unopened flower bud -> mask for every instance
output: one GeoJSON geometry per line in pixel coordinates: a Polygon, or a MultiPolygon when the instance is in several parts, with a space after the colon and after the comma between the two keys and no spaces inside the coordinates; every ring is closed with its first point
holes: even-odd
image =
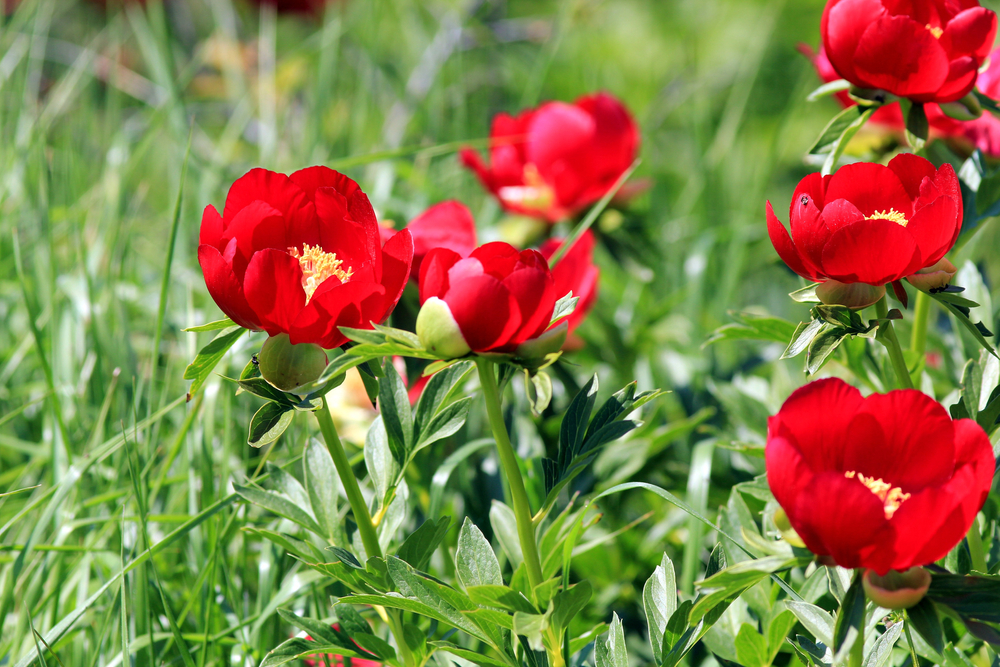
{"type": "Polygon", "coordinates": [[[327,364],[326,352],[318,345],[310,343],[292,344],[287,334],[282,333],[268,338],[258,355],[259,370],[263,378],[273,386],[280,390],[293,393],[298,389],[315,381],[320,377],[327,364]]]}
{"type": "Polygon", "coordinates": [[[522,359],[541,359],[551,353],[559,351],[565,342],[568,332],[568,320],[563,320],[560,324],[544,332],[539,336],[524,342],[516,348],[515,355],[522,359]]]}
{"type": "Polygon", "coordinates": [[[921,269],[914,274],[905,279],[915,287],[923,291],[928,291],[946,287],[957,272],[957,268],[952,263],[946,259],[942,259],[932,266],[921,269]]]}
{"type": "Polygon", "coordinates": [[[885,294],[885,285],[874,286],[864,283],[842,283],[835,280],[827,280],[816,287],[816,294],[822,303],[829,305],[841,305],[855,310],[864,308],[872,305],[879,301],[885,294]]]}
{"type": "Polygon", "coordinates": [[[863,576],[863,585],[867,598],[882,608],[896,610],[910,608],[919,603],[925,595],[931,582],[931,573],[922,567],[913,567],[902,572],[891,570],[884,576],[880,576],[871,569],[866,570],[863,576]]]}
{"type": "Polygon", "coordinates": [[[421,343],[427,350],[447,359],[463,357],[471,351],[447,303],[438,297],[429,297],[420,308],[416,323],[416,333],[421,343]]]}

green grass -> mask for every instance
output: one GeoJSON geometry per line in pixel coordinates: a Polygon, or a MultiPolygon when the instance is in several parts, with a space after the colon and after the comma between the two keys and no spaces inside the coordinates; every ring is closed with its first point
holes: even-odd
{"type": "MultiPolygon", "coordinates": [[[[597,488],[630,479],[660,484],[709,514],[726,502],[731,485],[762,471],[762,460],[721,447],[735,441],[761,444],[767,415],[803,379],[800,360],[774,363],[775,345],[701,343],[736,310],[757,307],[796,322],[807,310],[785,296],[802,283],[778,262],[765,233],[764,200],[783,212],[796,182],[808,171],[801,156],[835,110],[833,101],[804,102],[818,81],[794,45],[817,42],[821,0],[632,0],[496,1],[340,0],[320,20],[273,16],[227,0],[195,0],[104,11],[88,3],[25,0],[0,30],[0,665],[65,665],[252,665],[294,631],[274,613],[279,606],[328,618],[333,587],[248,529],[276,526],[275,517],[236,498],[231,485],[262,476],[264,458],[295,473],[313,422],[300,418],[271,452],[248,448],[245,430],[258,402],[216,378],[190,403],[182,369],[212,334],[183,333],[180,329],[219,318],[195,260],[201,209],[223,203],[229,183],[254,165],[287,172],[315,163],[342,168],[361,183],[382,217],[405,221],[439,199],[460,198],[474,210],[483,237],[496,234],[502,213],[453,155],[463,143],[481,144],[493,113],[605,89],[624,99],[643,130],[641,175],[653,183],[613,231],[603,219],[600,302],[579,334],[588,344],[556,372],[558,406],[595,370],[605,394],[630,381],[671,390],[633,437],[597,460],[597,488]]],[[[666,551],[679,565],[678,580],[686,591],[703,570],[713,536],[659,498],[629,493],[601,501],[604,520],[587,535],[593,540],[651,512],[639,525],[573,561],[599,592],[585,616],[606,623],[616,610],[633,639],[641,639],[641,586],[666,551]]],[[[444,494],[445,512],[487,526],[490,494],[503,498],[497,475],[477,454],[457,468],[444,494]]],[[[991,281],[1000,276],[1000,236],[994,223],[962,251],[991,281]]],[[[410,481],[412,499],[426,509],[430,475],[456,442],[424,451],[410,481]]],[[[551,420],[522,423],[524,446],[538,451],[555,431],[551,420]]],[[[244,339],[219,370],[234,376],[262,341],[259,335],[244,339]]],[[[480,416],[472,415],[469,432],[485,432],[480,416]]]]}

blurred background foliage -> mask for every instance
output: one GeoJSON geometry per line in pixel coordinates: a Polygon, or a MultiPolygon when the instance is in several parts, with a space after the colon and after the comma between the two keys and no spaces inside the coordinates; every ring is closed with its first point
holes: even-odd
{"type": "MultiPolygon", "coordinates": [[[[639,176],[652,183],[645,195],[599,219],[600,301],[578,333],[583,343],[557,367],[555,407],[536,420],[516,391],[515,439],[522,452],[539,454],[554,442],[562,409],[591,372],[599,374],[602,397],[631,381],[672,391],[644,412],[644,426],[606,451],[574,487],[586,493],[629,479],[661,484],[712,517],[734,486],[761,473],[766,419],[804,378],[801,360],[779,361],[780,342],[704,342],[737,311],[768,313],[797,323],[809,308],[786,297],[804,284],[778,260],[767,237],[763,211],[768,198],[782,216],[797,180],[814,169],[802,157],[837,108],[833,100],[804,101],[820,81],[796,45],[817,43],[822,0],[338,0],[319,16],[287,16],[231,0],[151,0],[146,6],[23,0],[0,24],[0,665],[13,665],[36,646],[31,628],[43,633],[68,618],[74,625],[53,648],[63,665],[180,664],[173,622],[200,664],[250,665],[294,631],[273,612],[281,605],[328,617],[328,596],[339,592],[249,529],[279,525],[273,515],[238,501],[231,485],[260,474],[265,458],[295,473],[313,423],[300,418],[271,451],[246,446],[246,424],[260,403],[217,378],[189,404],[181,372],[208,335],[180,331],[221,316],[205,289],[195,256],[201,212],[206,204],[222,205],[229,183],[254,165],[284,172],[319,163],[343,170],[363,185],[381,218],[403,223],[436,201],[457,197],[474,210],[482,239],[523,240],[531,230],[504,215],[454,155],[461,145],[484,147],[492,115],[604,89],[625,101],[642,129],[639,176]],[[174,230],[175,203],[184,190],[174,230]]],[[[665,551],[678,565],[678,586],[689,593],[714,543],[701,525],[657,498],[634,491],[602,500],[603,520],[586,535],[593,545],[574,559],[574,577],[588,577],[598,593],[585,616],[596,622],[622,616],[634,654],[645,655],[640,589],[665,551]]],[[[457,465],[444,494],[444,514],[471,517],[490,538],[489,501],[504,494],[493,459],[482,450],[457,465]]],[[[486,433],[481,415],[473,414],[465,431],[422,452],[408,478],[413,509],[400,534],[420,524],[436,468],[463,440],[486,433]]],[[[986,280],[973,287],[991,325],[996,323],[999,230],[990,222],[952,261],[973,261],[986,280]]],[[[358,390],[343,389],[340,425],[358,458],[371,411],[358,390]]],[[[263,339],[257,334],[237,347],[219,371],[235,377],[263,339]]],[[[962,371],[943,360],[940,372],[956,384],[962,371]]],[[[946,318],[931,336],[955,339],[946,318]]],[[[712,660],[702,649],[691,661],[712,660]]]]}

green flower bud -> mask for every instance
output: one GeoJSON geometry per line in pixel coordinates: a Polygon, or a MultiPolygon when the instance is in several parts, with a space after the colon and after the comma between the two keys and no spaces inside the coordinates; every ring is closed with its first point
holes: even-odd
{"type": "Polygon", "coordinates": [[[263,378],[273,386],[280,390],[293,393],[298,389],[315,381],[320,377],[327,364],[326,352],[318,345],[310,343],[292,345],[287,334],[283,333],[267,338],[258,356],[259,370],[263,378]]]}
{"type": "Polygon", "coordinates": [[[841,305],[855,310],[864,308],[872,305],[879,301],[885,294],[885,285],[874,286],[863,283],[853,283],[847,284],[832,280],[828,280],[816,287],[816,294],[822,303],[829,305],[841,305]]]}
{"type": "Polygon", "coordinates": [[[544,332],[539,336],[524,342],[515,349],[515,356],[522,359],[542,359],[547,355],[561,350],[568,333],[568,321],[564,320],[560,324],[544,332]]]}
{"type": "Polygon", "coordinates": [[[866,570],[863,576],[863,587],[868,598],[877,605],[886,609],[900,610],[912,607],[919,603],[925,595],[931,582],[931,573],[919,565],[902,572],[891,570],[884,576],[880,576],[872,570],[866,570]]]}
{"type": "Polygon", "coordinates": [[[425,301],[418,314],[416,325],[416,333],[420,341],[428,351],[435,353],[444,359],[458,358],[467,355],[471,350],[465,340],[459,327],[446,302],[436,297],[431,297],[425,301]]]}

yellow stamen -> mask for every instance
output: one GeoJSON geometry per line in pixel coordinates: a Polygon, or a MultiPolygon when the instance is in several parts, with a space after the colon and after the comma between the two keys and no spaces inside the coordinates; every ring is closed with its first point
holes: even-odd
{"type": "Polygon", "coordinates": [[[894,487],[889,483],[877,478],[865,476],[854,471],[849,471],[845,473],[845,477],[849,479],[857,478],[860,482],[882,501],[886,519],[891,519],[894,514],[904,502],[910,498],[911,494],[903,492],[900,487],[894,487]]]}
{"type": "Polygon", "coordinates": [[[554,199],[554,191],[543,179],[536,166],[532,163],[526,163],[523,169],[523,179],[525,184],[521,186],[506,186],[500,188],[498,194],[501,199],[529,208],[544,209],[549,207],[554,199]]]}
{"type": "Polygon", "coordinates": [[[944,31],[941,27],[934,27],[929,24],[928,23],[925,27],[936,39],[940,39],[944,31]]]}
{"type": "Polygon", "coordinates": [[[335,253],[324,252],[320,245],[312,246],[304,244],[302,252],[297,248],[288,248],[288,254],[292,257],[298,259],[302,274],[301,283],[306,295],[306,304],[310,301],[315,292],[324,281],[333,276],[337,277],[341,284],[351,279],[353,272],[352,268],[342,269],[343,260],[338,259],[335,253]]]}
{"type": "Polygon", "coordinates": [[[887,211],[876,211],[870,216],[866,216],[865,219],[868,220],[883,219],[892,221],[906,228],[908,221],[904,214],[895,210],[894,208],[891,208],[887,211]]]}

